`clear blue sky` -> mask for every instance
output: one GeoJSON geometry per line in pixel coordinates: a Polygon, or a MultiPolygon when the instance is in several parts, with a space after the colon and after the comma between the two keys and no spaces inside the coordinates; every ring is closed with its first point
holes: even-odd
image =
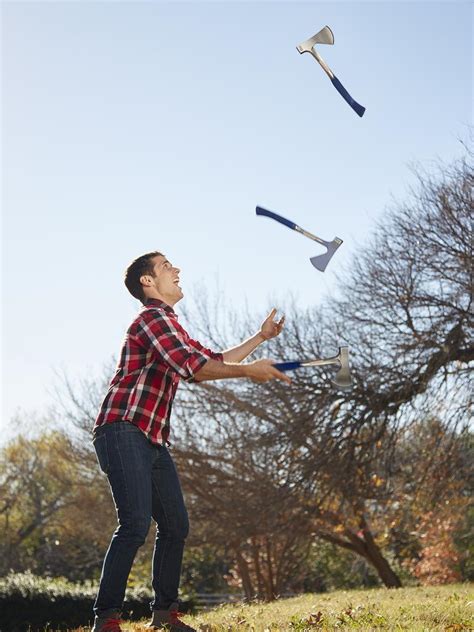
{"type": "Polygon", "coordinates": [[[200,282],[215,287],[217,277],[236,307],[248,301],[256,313],[256,324],[271,294],[279,303],[291,290],[302,306],[317,304],[335,287],[334,273],[347,264],[358,243],[363,243],[393,196],[403,199],[413,178],[407,165],[414,160],[426,165],[438,157],[448,161],[461,153],[459,140],[471,122],[472,84],[472,7],[467,2],[330,2],[267,2],[146,2],[2,2],[2,419],[5,424],[18,409],[43,412],[50,402],[55,369],[65,369],[73,378],[95,372],[118,350],[125,328],[139,306],[123,287],[122,272],[131,259],[149,250],[159,249],[181,268],[185,294],[200,282]],[[337,235],[345,241],[324,276],[310,265],[309,257],[320,252],[317,245],[273,222],[254,216],[256,203],[278,211],[327,240],[337,235]],[[322,48],[321,55],[367,112],[360,120],[337,93],[317,63],[308,55],[299,55],[295,47],[327,23],[335,33],[335,45],[322,48]]]}

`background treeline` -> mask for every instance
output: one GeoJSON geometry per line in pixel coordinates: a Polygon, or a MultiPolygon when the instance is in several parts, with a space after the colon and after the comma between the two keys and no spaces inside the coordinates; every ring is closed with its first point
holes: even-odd
{"type": "MultiPolygon", "coordinates": [[[[339,345],[350,345],[354,388],[340,393],[330,385],[331,370],[309,369],[294,372],[292,386],[277,382],[259,385],[239,380],[183,385],[174,409],[172,451],[177,461],[193,525],[183,571],[183,589],[189,592],[241,591],[249,598],[271,599],[282,593],[379,584],[395,588],[404,582],[439,583],[474,579],[472,556],[474,517],[471,502],[473,471],[473,434],[469,429],[472,389],[468,373],[474,357],[471,312],[472,264],[472,170],[467,156],[432,175],[423,173],[406,203],[394,204],[339,279],[338,293],[318,308],[302,310],[287,300],[285,333],[261,351],[277,359],[299,359],[333,355],[339,345]]],[[[89,434],[113,367],[107,366],[103,378],[62,383],[60,423],[36,422],[28,437],[19,436],[0,450],[0,576],[29,570],[40,576],[61,576],[76,582],[96,579],[115,523],[115,513],[105,477],[98,470],[89,434]]],[[[201,291],[186,314],[191,334],[217,348],[229,347],[255,330],[257,317],[229,307],[221,296],[210,297],[201,291]]],[[[130,580],[132,588],[148,582],[153,533],[140,552],[130,580]]]]}

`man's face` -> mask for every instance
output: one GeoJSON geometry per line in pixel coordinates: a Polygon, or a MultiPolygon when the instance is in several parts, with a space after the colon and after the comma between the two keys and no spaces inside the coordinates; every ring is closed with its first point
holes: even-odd
{"type": "Polygon", "coordinates": [[[180,269],[174,266],[167,260],[165,256],[160,255],[155,257],[153,269],[156,276],[152,277],[153,282],[153,286],[161,298],[168,304],[172,306],[184,297],[181,287],[179,285],[179,277],[180,269]]]}

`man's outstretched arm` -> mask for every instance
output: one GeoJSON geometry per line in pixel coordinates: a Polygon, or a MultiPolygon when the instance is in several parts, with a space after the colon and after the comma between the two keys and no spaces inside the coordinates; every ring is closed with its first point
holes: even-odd
{"type": "Polygon", "coordinates": [[[272,309],[272,311],[262,324],[259,331],[254,335],[237,346],[223,352],[223,357],[225,362],[234,363],[240,362],[250,355],[261,343],[275,337],[281,333],[284,325],[285,317],[283,316],[279,321],[275,321],[276,309],[272,309]]]}
{"type": "Polygon", "coordinates": [[[275,379],[291,383],[291,379],[285,374],[277,370],[274,366],[272,360],[266,359],[258,360],[247,364],[229,363],[211,359],[206,362],[206,364],[194,374],[194,381],[198,382],[222,379],[239,378],[248,378],[255,382],[266,382],[275,379]]]}

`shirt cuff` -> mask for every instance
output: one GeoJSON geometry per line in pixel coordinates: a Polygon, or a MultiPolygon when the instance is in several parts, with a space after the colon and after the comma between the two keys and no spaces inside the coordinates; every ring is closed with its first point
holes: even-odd
{"type": "Polygon", "coordinates": [[[204,366],[209,359],[212,359],[218,361],[223,362],[223,353],[218,353],[210,352],[209,356],[201,354],[193,356],[192,364],[189,365],[190,371],[193,374],[189,377],[183,378],[185,382],[190,383],[194,383],[195,381],[194,375],[204,366]]]}
{"type": "Polygon", "coordinates": [[[187,367],[190,374],[189,377],[182,378],[187,382],[191,383],[195,381],[194,376],[207,362],[210,359],[204,355],[200,353],[193,353],[192,357],[187,364],[187,367]]]}

